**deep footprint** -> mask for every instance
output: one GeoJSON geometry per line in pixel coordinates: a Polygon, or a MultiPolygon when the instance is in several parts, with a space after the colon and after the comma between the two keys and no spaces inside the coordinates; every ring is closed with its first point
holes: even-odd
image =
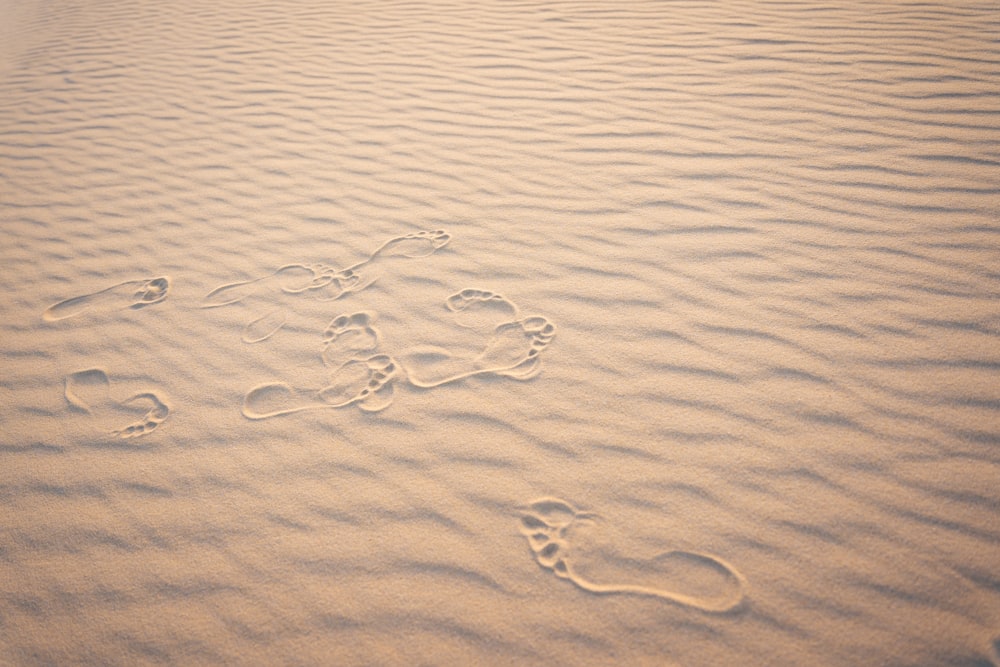
{"type": "Polygon", "coordinates": [[[43,319],[48,322],[60,321],[83,313],[89,310],[128,308],[137,309],[163,301],[167,297],[170,287],[169,277],[157,277],[151,279],[126,281],[96,292],[64,300],[49,307],[43,314],[43,319]]]}
{"type": "Polygon", "coordinates": [[[652,561],[675,560],[688,561],[689,565],[721,575],[727,582],[728,592],[718,597],[696,596],[654,587],[629,584],[598,584],[576,572],[572,531],[581,525],[596,522],[600,517],[594,513],[581,512],[565,501],[555,498],[541,498],[522,508],[520,531],[528,539],[529,545],[539,565],[554,572],[560,578],[567,579],[582,590],[597,594],[627,594],[654,597],[707,612],[724,613],[738,609],[744,601],[747,584],[743,575],[725,561],[713,555],[684,551],[670,551],[659,555],[652,561]]]}
{"type": "Polygon", "coordinates": [[[116,401],[110,394],[111,384],[105,370],[93,368],[71,373],[65,380],[64,395],[68,403],[74,408],[106,421],[138,411],[145,410],[143,416],[123,427],[109,431],[111,435],[124,439],[136,438],[148,434],[160,426],[170,413],[169,405],[155,392],[144,392],[138,393],[122,401],[116,401]]]}
{"type": "Polygon", "coordinates": [[[361,311],[351,314],[343,314],[333,319],[324,331],[322,357],[325,364],[332,369],[338,369],[348,362],[356,359],[370,357],[378,347],[381,337],[379,332],[373,325],[376,313],[361,311]]]}

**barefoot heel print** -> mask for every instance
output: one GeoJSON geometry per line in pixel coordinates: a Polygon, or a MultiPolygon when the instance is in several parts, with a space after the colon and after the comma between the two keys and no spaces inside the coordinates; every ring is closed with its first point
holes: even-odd
{"type": "Polygon", "coordinates": [[[700,566],[722,573],[727,582],[726,591],[718,597],[703,597],[652,587],[629,584],[605,584],[593,582],[583,577],[574,569],[573,546],[569,537],[572,528],[582,522],[591,522],[600,518],[596,514],[579,511],[567,502],[557,498],[542,498],[531,503],[522,509],[520,530],[527,539],[539,565],[554,572],[560,578],[567,579],[583,590],[597,594],[627,594],[654,597],[707,612],[722,613],[736,610],[743,603],[747,586],[745,578],[732,566],[716,556],[689,551],[671,551],[659,557],[685,557],[700,566]]]}
{"type": "Polygon", "coordinates": [[[125,281],[96,292],[67,299],[50,306],[43,314],[43,319],[48,322],[60,321],[83,313],[89,310],[110,310],[128,307],[135,309],[154,304],[164,300],[169,292],[170,282],[169,277],[158,277],[153,279],[125,281]]]}
{"type": "Polygon", "coordinates": [[[112,435],[124,439],[139,437],[147,434],[159,427],[169,414],[170,409],[166,402],[155,392],[141,392],[121,401],[113,399],[110,392],[111,384],[105,371],[96,367],[76,372],[67,376],[65,380],[64,396],[71,407],[104,420],[109,420],[121,415],[123,420],[131,413],[145,413],[140,417],[123,427],[111,431],[112,435]]]}

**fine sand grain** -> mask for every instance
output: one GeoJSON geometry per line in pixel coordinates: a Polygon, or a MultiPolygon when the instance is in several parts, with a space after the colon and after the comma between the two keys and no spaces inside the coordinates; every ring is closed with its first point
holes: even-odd
{"type": "Polygon", "coordinates": [[[1000,665],[1000,10],[990,1],[619,2],[395,1],[192,2],[188,0],[0,0],[0,665],[1000,665]]]}

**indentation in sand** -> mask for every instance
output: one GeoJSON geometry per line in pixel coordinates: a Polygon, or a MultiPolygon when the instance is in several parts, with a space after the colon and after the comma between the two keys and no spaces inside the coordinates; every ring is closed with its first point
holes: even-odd
{"type": "Polygon", "coordinates": [[[670,589],[629,583],[596,583],[577,571],[578,533],[581,527],[599,520],[599,515],[578,510],[566,501],[556,498],[542,498],[532,502],[521,510],[520,532],[526,537],[539,565],[554,572],[560,578],[567,579],[583,590],[597,594],[627,594],[654,597],[707,612],[720,613],[732,611],[740,607],[744,599],[747,586],[745,578],[732,566],[717,556],[695,552],[674,550],[657,555],[652,561],[682,561],[687,569],[700,570],[721,580],[719,594],[711,597],[689,594],[670,589]]]}
{"type": "Polygon", "coordinates": [[[491,374],[526,380],[536,376],[541,370],[541,354],[555,337],[556,327],[546,318],[539,315],[504,323],[495,327],[482,352],[471,358],[456,357],[443,348],[414,348],[402,354],[400,359],[410,383],[417,387],[431,388],[477,375],[491,374]]]}
{"type": "Polygon", "coordinates": [[[245,395],[242,412],[247,418],[258,420],[310,410],[343,408],[355,405],[363,411],[375,412],[387,408],[393,400],[393,382],[398,374],[398,365],[389,355],[375,355],[366,359],[348,361],[332,372],[328,385],[318,390],[297,390],[287,383],[279,382],[260,384],[245,395]]]}
{"type": "Polygon", "coordinates": [[[67,401],[73,408],[99,418],[103,421],[123,420],[141,412],[141,416],[122,427],[111,430],[111,434],[119,438],[128,439],[143,436],[158,428],[171,412],[169,406],[160,395],[152,391],[139,392],[121,401],[114,399],[111,395],[111,383],[106,372],[99,368],[91,368],[72,373],[65,378],[64,394],[67,401]]]}
{"type": "Polygon", "coordinates": [[[48,322],[60,321],[83,313],[87,311],[115,310],[123,308],[137,309],[163,301],[167,297],[170,287],[170,277],[158,277],[150,279],[125,281],[98,291],[64,300],[54,304],[44,311],[43,319],[48,322]]]}
{"type": "MultiPolygon", "coordinates": [[[[268,275],[254,279],[225,284],[215,288],[202,299],[202,308],[216,308],[240,303],[255,295],[277,292],[292,296],[307,295],[321,301],[331,301],[364,289],[377,281],[396,260],[426,257],[448,244],[451,236],[442,230],[415,232],[390,239],[384,243],[365,260],[346,269],[338,269],[326,264],[291,264],[283,266],[268,275]]],[[[283,310],[258,315],[245,327],[241,337],[244,342],[250,344],[266,340],[282,329],[287,319],[287,313],[283,310]]]]}

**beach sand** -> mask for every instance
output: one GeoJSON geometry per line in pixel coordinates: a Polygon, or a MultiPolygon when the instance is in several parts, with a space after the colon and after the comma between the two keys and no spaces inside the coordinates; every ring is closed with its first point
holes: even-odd
{"type": "Polygon", "coordinates": [[[0,18],[0,665],[256,664],[261,665],[1000,665],[1000,15],[994,2],[350,2],[4,1],[0,18]]]}

